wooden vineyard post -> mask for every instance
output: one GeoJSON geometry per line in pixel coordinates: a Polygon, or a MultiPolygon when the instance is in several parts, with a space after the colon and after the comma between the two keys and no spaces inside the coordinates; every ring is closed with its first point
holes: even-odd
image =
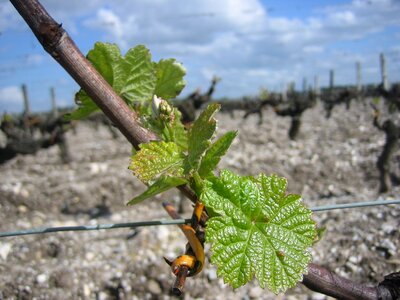
{"type": "Polygon", "coordinates": [[[332,68],[329,72],[329,88],[332,89],[334,88],[335,80],[335,74],[333,69],[332,68]]]}
{"type": "Polygon", "coordinates": [[[57,118],[58,116],[58,112],[56,100],[55,91],[54,87],[51,87],[50,90],[51,101],[51,105],[52,117],[57,118]]]}
{"type": "Polygon", "coordinates": [[[319,77],[320,76],[316,75],[314,77],[314,91],[316,98],[317,101],[321,100],[320,99],[321,92],[320,90],[319,81],[319,77]]]}
{"type": "Polygon", "coordinates": [[[361,68],[361,64],[358,60],[356,63],[356,88],[357,94],[361,93],[362,89],[362,79],[361,68]]]}
{"type": "Polygon", "coordinates": [[[286,102],[287,100],[287,85],[285,84],[284,83],[281,87],[281,94],[283,102],[286,102]]]}
{"type": "Polygon", "coordinates": [[[24,84],[22,84],[21,89],[23,97],[24,104],[24,108],[22,116],[23,128],[26,133],[31,134],[29,123],[29,118],[31,114],[29,99],[27,90],[27,86],[24,84]]]}
{"type": "Polygon", "coordinates": [[[289,82],[288,86],[287,91],[289,91],[289,93],[291,93],[295,91],[296,87],[296,85],[294,81],[290,81],[292,82],[289,82]]]}
{"type": "Polygon", "coordinates": [[[381,53],[380,56],[380,64],[381,74],[382,86],[384,91],[388,91],[389,89],[389,84],[388,80],[387,71],[386,61],[385,57],[383,53],[381,53]]]}
{"type": "Polygon", "coordinates": [[[28,96],[27,87],[25,84],[22,84],[21,89],[23,96],[24,105],[24,109],[23,114],[26,115],[30,115],[31,111],[30,109],[30,105],[28,96]]]}
{"type": "Polygon", "coordinates": [[[305,76],[303,79],[302,86],[302,90],[304,93],[307,92],[308,88],[307,86],[308,82],[307,84],[307,79],[305,76]]]}

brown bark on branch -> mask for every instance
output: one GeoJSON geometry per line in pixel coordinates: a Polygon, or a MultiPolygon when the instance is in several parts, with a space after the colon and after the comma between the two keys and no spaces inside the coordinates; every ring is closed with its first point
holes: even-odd
{"type": "Polygon", "coordinates": [[[325,268],[314,264],[309,264],[308,269],[308,274],[304,276],[302,283],[310,289],[339,299],[358,300],[363,300],[361,299],[370,300],[378,299],[377,287],[372,287],[361,284],[358,284],[352,281],[339,276],[325,268]]]}
{"type": "MultiPolygon", "coordinates": [[[[137,114],[129,108],[123,100],[114,92],[112,88],[103,78],[83,55],[60,24],[56,23],[37,0],[9,0],[24,19],[45,49],[75,80],[119,129],[136,149],[140,143],[145,143],[159,138],[154,133],[142,127],[137,120],[137,114]]],[[[324,268],[311,264],[309,270],[309,274],[304,276],[303,284],[312,290],[343,299],[395,299],[392,291],[383,284],[378,288],[359,285],[338,276],[324,268]],[[388,298],[379,298],[384,294],[388,298]]],[[[179,187],[192,201],[197,199],[195,195],[188,187],[179,187]]]]}

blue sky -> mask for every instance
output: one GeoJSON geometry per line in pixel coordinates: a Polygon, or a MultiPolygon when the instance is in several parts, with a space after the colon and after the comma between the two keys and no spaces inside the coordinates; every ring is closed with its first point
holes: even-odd
{"type": "MultiPolygon", "coordinates": [[[[304,76],[311,85],[318,74],[321,86],[328,84],[329,68],[336,71],[336,84],[353,84],[355,80],[355,62],[360,61],[362,65],[362,79],[364,83],[379,82],[379,53],[385,53],[389,68],[389,79],[392,83],[400,80],[400,0],[318,0],[311,1],[245,0],[138,0],[134,1],[76,0],[62,1],[49,0],[41,2],[50,13],[67,31],[85,55],[96,41],[117,43],[123,52],[138,44],[144,44],[151,50],[154,60],[173,57],[184,64],[187,70],[187,85],[182,94],[186,95],[198,87],[205,91],[213,74],[223,78],[216,90],[216,97],[238,97],[257,94],[261,86],[278,92],[289,82],[294,80],[299,88],[304,76]]],[[[50,87],[55,87],[57,101],[60,106],[73,105],[73,97],[78,87],[68,75],[43,49],[11,4],[5,0],[0,0],[0,112],[19,112],[23,109],[21,84],[27,85],[32,111],[48,110],[50,106],[50,87]]]]}

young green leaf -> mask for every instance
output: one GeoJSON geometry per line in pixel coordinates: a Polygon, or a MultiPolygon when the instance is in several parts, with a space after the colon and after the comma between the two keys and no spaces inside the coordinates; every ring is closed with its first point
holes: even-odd
{"type": "MultiPolygon", "coordinates": [[[[87,58],[95,68],[114,89],[118,94],[119,90],[114,87],[121,81],[119,68],[122,58],[118,46],[114,44],[102,43],[95,43],[94,48],[87,53],[87,58]]],[[[77,110],[68,115],[68,119],[81,119],[86,117],[92,113],[100,110],[90,97],[86,93],[82,88],[76,95],[75,100],[78,106],[77,110]]]]}
{"type": "Polygon", "coordinates": [[[198,172],[201,177],[206,177],[209,173],[213,171],[218,164],[223,155],[225,155],[237,134],[238,133],[234,131],[230,131],[221,137],[214,143],[210,147],[205,154],[201,162],[198,172]]]}
{"type": "Polygon", "coordinates": [[[187,183],[188,182],[184,178],[178,177],[162,176],[159,178],[151,185],[149,187],[145,192],[129,201],[126,205],[133,205],[141,202],[146,199],[150,198],[154,196],[170,189],[177,186],[182,185],[187,183]]]}
{"type": "Polygon", "coordinates": [[[220,104],[215,103],[209,105],[200,115],[193,125],[189,130],[188,137],[188,162],[191,168],[195,170],[198,168],[201,159],[205,152],[211,145],[211,140],[213,137],[217,127],[217,122],[213,116],[220,108],[220,104]]]}
{"type": "Polygon", "coordinates": [[[185,86],[186,83],[183,79],[186,73],[186,71],[184,67],[174,59],[168,59],[166,60],[160,60],[156,65],[156,70],[157,82],[155,91],[155,95],[156,95],[164,99],[171,99],[176,97],[182,90],[185,86]]]}
{"type": "Polygon", "coordinates": [[[130,103],[139,102],[150,102],[154,94],[157,79],[156,75],[156,71],[151,60],[151,55],[148,49],[143,44],[129,50],[126,55],[122,64],[125,71],[125,82],[121,89],[120,93],[123,98],[130,103]]]}
{"type": "Polygon", "coordinates": [[[188,148],[188,139],[187,132],[184,126],[181,121],[181,115],[180,111],[176,108],[173,109],[175,118],[169,125],[169,138],[174,142],[183,150],[187,150],[188,148]]]}
{"type": "Polygon", "coordinates": [[[326,227],[324,226],[320,227],[317,227],[316,230],[317,234],[314,240],[314,243],[312,244],[315,244],[321,241],[323,237],[324,236],[326,231],[326,227]]]}
{"type": "MultiPolygon", "coordinates": [[[[120,81],[123,82],[124,80],[120,78],[122,74],[119,70],[120,69],[119,65],[123,59],[121,55],[119,47],[115,44],[103,43],[97,42],[92,50],[88,51],[87,58],[92,64],[95,68],[103,77],[110,85],[114,87],[116,82],[120,81]]],[[[119,92],[118,88],[116,91],[119,92]]]]}
{"type": "Polygon", "coordinates": [[[272,292],[277,293],[295,285],[307,271],[307,266],[311,259],[311,254],[306,250],[312,246],[316,233],[315,224],[311,217],[311,211],[302,204],[300,196],[296,195],[286,195],[286,180],[275,175],[268,177],[262,174],[258,178],[238,176],[227,170],[221,172],[220,177],[206,181],[200,200],[217,215],[207,221],[206,240],[213,243],[211,261],[218,266],[218,273],[224,280],[235,288],[245,284],[256,276],[261,287],[267,286],[272,292]]]}
{"type": "Polygon", "coordinates": [[[65,119],[68,120],[77,120],[86,118],[86,117],[95,112],[100,110],[96,104],[93,101],[86,93],[85,91],[81,89],[76,93],[75,97],[75,101],[78,106],[77,110],[74,111],[65,115],[65,119]]]}
{"type": "Polygon", "coordinates": [[[154,180],[161,175],[166,176],[164,175],[183,177],[183,169],[184,157],[180,149],[177,144],[171,142],[157,141],[152,142],[140,145],[140,150],[136,152],[132,159],[129,167],[138,178],[146,183],[154,180]]]}
{"type": "MultiPolygon", "coordinates": [[[[123,58],[117,45],[105,43],[96,43],[93,49],[89,51],[87,58],[97,70],[113,88],[115,92],[123,98],[128,104],[141,103],[149,104],[154,94],[159,93],[158,95],[165,99],[169,99],[178,95],[185,85],[183,78],[185,71],[182,65],[172,59],[166,60],[162,60],[158,63],[152,62],[149,50],[145,46],[140,45],[130,49],[123,58]]],[[[76,96],[76,101],[79,108],[68,116],[69,119],[81,119],[98,110],[100,110],[90,97],[81,89],[76,96]]]]}

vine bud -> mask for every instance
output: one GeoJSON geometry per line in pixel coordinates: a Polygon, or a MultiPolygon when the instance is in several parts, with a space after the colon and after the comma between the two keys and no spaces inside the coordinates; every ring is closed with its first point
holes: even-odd
{"type": "Polygon", "coordinates": [[[153,113],[163,121],[169,123],[169,122],[173,122],[175,118],[173,107],[165,100],[154,95],[152,103],[152,107],[153,113]]]}
{"type": "Polygon", "coordinates": [[[154,94],[152,101],[152,111],[154,116],[158,116],[159,114],[159,110],[160,104],[162,100],[162,98],[160,98],[155,95],[154,94]]]}

